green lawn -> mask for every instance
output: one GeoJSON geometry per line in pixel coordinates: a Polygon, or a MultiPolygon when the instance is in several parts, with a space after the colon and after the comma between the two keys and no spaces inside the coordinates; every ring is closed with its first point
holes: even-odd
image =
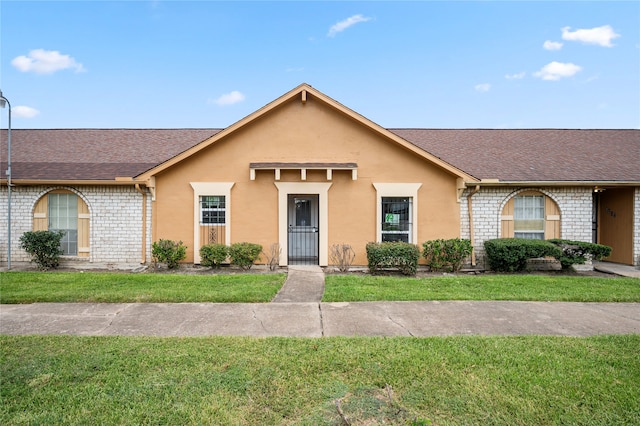
{"type": "Polygon", "coordinates": [[[319,339],[214,337],[210,338],[159,338],[35,336],[0,336],[0,369],[1,385],[0,423],[6,425],[37,424],[111,424],[128,425],[151,424],[268,424],[339,425],[342,421],[335,404],[353,424],[532,425],[570,424],[593,425],[640,425],[640,335],[579,338],[549,337],[346,338],[319,339]]]}
{"type": "Polygon", "coordinates": [[[592,302],[640,302],[640,279],[579,276],[488,274],[475,276],[468,275],[416,278],[361,275],[327,275],[323,301],[327,302],[350,301],[409,301],[432,300],[507,300],[530,301],[569,301],[592,302]]]}
{"type": "MultiPolygon", "coordinates": [[[[270,302],[286,279],[286,274],[215,274],[199,275],[177,274],[151,274],[56,272],[0,272],[0,303],[70,302],[270,302]]],[[[608,278],[584,276],[493,274],[473,276],[464,275],[420,278],[410,278],[394,276],[338,275],[327,274],[323,302],[349,301],[470,300],[569,301],[596,302],[640,302],[640,280],[632,278],[608,278]]]]}
{"type": "Polygon", "coordinates": [[[112,303],[135,302],[269,302],[280,289],[286,278],[286,274],[226,274],[216,275],[156,274],[53,272],[0,272],[0,303],[68,302],[108,302],[112,303]]]}

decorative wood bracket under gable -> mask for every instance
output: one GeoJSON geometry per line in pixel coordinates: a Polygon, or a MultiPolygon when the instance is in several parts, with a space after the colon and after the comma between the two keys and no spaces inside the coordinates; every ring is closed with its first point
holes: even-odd
{"type": "Polygon", "coordinates": [[[256,170],[274,170],[276,182],[280,180],[280,174],[281,170],[299,170],[302,182],[306,180],[306,174],[307,170],[326,170],[327,180],[332,180],[332,175],[334,170],[351,170],[352,180],[357,180],[357,163],[297,163],[275,162],[256,162],[254,163],[250,163],[250,180],[255,180],[255,174],[256,170]]]}

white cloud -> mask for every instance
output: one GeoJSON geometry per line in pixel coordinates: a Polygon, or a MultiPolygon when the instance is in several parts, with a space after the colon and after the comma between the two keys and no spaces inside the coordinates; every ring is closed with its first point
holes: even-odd
{"type": "Polygon", "coordinates": [[[600,27],[596,27],[591,29],[578,29],[572,32],[569,27],[562,28],[562,37],[564,40],[577,41],[588,44],[593,44],[611,48],[614,45],[610,42],[615,38],[620,37],[620,35],[615,33],[611,26],[605,25],[600,27]]]}
{"type": "Polygon", "coordinates": [[[26,106],[17,106],[13,108],[12,109],[12,116],[16,117],[17,118],[32,118],[40,114],[40,113],[41,112],[34,108],[26,106]]]}
{"type": "Polygon", "coordinates": [[[543,47],[546,50],[559,50],[562,48],[563,44],[564,43],[558,42],[556,42],[548,40],[544,42],[543,47]]]}
{"type": "Polygon", "coordinates": [[[60,70],[68,69],[72,69],[76,72],[84,72],[85,68],[73,58],[71,56],[62,54],[58,51],[47,51],[43,49],[30,50],[28,56],[19,56],[13,59],[11,63],[14,67],[23,72],[34,72],[38,74],[50,74],[60,70]]]}
{"type": "Polygon", "coordinates": [[[490,90],[491,86],[491,84],[487,83],[482,83],[484,84],[479,84],[475,86],[475,90],[482,93],[487,92],[490,90]]]}
{"type": "Polygon", "coordinates": [[[350,17],[331,26],[327,35],[329,37],[335,37],[339,33],[356,24],[362,22],[366,22],[372,19],[369,17],[365,17],[361,14],[357,14],[350,17]]]}
{"type": "Polygon", "coordinates": [[[505,77],[508,80],[513,80],[522,79],[525,77],[526,73],[524,72],[519,72],[521,73],[511,74],[506,74],[505,77]]]}
{"type": "Polygon", "coordinates": [[[209,100],[210,103],[214,103],[221,106],[230,105],[235,104],[241,102],[245,99],[245,95],[238,91],[233,91],[223,95],[213,100],[209,100]]]}
{"type": "Polygon", "coordinates": [[[541,78],[544,80],[560,80],[561,78],[570,77],[574,75],[583,69],[579,66],[572,63],[562,63],[554,61],[546,65],[539,71],[534,73],[534,76],[541,78]]]}

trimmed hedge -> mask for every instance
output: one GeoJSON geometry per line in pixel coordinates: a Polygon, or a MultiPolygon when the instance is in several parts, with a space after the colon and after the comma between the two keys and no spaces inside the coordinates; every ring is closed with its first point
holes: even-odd
{"type": "Polygon", "coordinates": [[[484,241],[484,245],[488,260],[490,269],[502,272],[513,272],[526,270],[527,259],[551,256],[557,259],[561,258],[563,254],[562,249],[556,245],[548,241],[542,240],[535,240],[516,238],[503,238],[484,241]]]}
{"type": "Polygon", "coordinates": [[[159,262],[166,263],[169,269],[173,269],[178,267],[180,262],[186,258],[186,246],[184,246],[182,241],[176,242],[172,240],[160,239],[161,240],[152,243],[152,255],[155,263],[159,262]]]}
{"type": "Polygon", "coordinates": [[[472,246],[470,240],[466,239],[454,238],[456,239],[440,239],[427,241],[423,243],[423,252],[422,254],[426,261],[427,266],[429,266],[431,271],[436,271],[445,270],[449,272],[454,272],[460,269],[465,258],[471,254],[472,250],[472,246]]]}
{"type": "Polygon", "coordinates": [[[229,255],[229,247],[223,244],[208,244],[201,247],[200,249],[201,265],[218,269],[227,259],[229,255]]]}
{"type": "Polygon", "coordinates": [[[366,245],[366,248],[369,270],[371,274],[375,274],[378,270],[391,268],[398,269],[403,275],[416,275],[418,262],[420,255],[420,251],[419,247],[413,244],[401,242],[389,242],[375,243],[371,242],[366,245]]]}
{"type": "Polygon", "coordinates": [[[237,265],[242,269],[246,270],[250,269],[253,264],[259,257],[262,251],[262,245],[245,242],[233,243],[229,249],[229,256],[231,260],[231,264],[237,265]]]}
{"type": "Polygon", "coordinates": [[[20,247],[24,249],[31,257],[31,261],[35,263],[39,269],[44,270],[59,267],[59,259],[63,252],[60,247],[62,239],[66,232],[62,231],[56,231],[42,230],[40,231],[29,231],[24,233],[20,238],[20,247]]]}
{"type": "Polygon", "coordinates": [[[601,260],[602,258],[610,256],[612,248],[608,246],[586,242],[569,240],[555,239],[551,239],[550,242],[561,248],[563,253],[558,259],[561,263],[564,270],[575,264],[584,264],[588,258],[589,259],[601,260]]]}

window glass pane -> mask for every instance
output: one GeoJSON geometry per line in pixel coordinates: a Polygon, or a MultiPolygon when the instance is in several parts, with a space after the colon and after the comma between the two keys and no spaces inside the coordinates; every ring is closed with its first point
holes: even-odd
{"type": "Polygon", "coordinates": [[[544,232],[515,232],[514,235],[515,238],[532,239],[536,239],[543,240],[544,238],[544,232]]]}
{"type": "Polygon", "coordinates": [[[514,237],[518,238],[535,239],[544,239],[544,230],[545,226],[544,213],[544,196],[532,195],[515,196],[514,203],[514,237]]]}
{"type": "Polygon", "coordinates": [[[294,198],[295,206],[295,220],[296,226],[311,226],[311,199],[294,198]]]}
{"type": "Polygon", "coordinates": [[[77,243],[78,197],[74,194],[49,194],[48,198],[49,212],[49,230],[55,231],[59,230],[64,231],[64,235],[61,241],[61,248],[64,255],[77,255],[77,243]]]}
{"type": "Polygon", "coordinates": [[[400,241],[409,242],[412,228],[412,197],[382,197],[382,241],[400,241]]]}
{"type": "Polygon", "coordinates": [[[225,196],[200,196],[200,216],[201,224],[224,224],[225,222],[226,211],[225,206],[225,196]]]}

